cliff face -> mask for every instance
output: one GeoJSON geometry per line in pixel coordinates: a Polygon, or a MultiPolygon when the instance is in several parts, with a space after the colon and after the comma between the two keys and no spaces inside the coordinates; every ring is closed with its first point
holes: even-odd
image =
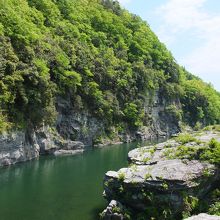
{"type": "Polygon", "coordinates": [[[27,161],[38,158],[42,154],[63,155],[71,155],[84,152],[84,143],[77,141],[72,141],[68,139],[64,139],[58,134],[56,130],[49,127],[46,127],[36,130],[31,129],[23,131],[16,131],[8,133],[5,133],[0,136],[0,167],[3,166],[13,165],[14,164],[27,161]]]}
{"type": "MultiPolygon", "coordinates": [[[[89,109],[85,108],[79,111],[70,96],[63,98],[59,97],[57,100],[57,109],[58,115],[56,125],[58,133],[65,139],[75,140],[83,142],[86,145],[92,145],[96,144],[103,145],[112,143],[117,142],[130,142],[136,140],[147,140],[159,138],[163,137],[167,137],[180,131],[178,118],[175,118],[172,113],[166,108],[168,104],[167,104],[165,100],[160,97],[157,93],[153,98],[152,103],[149,103],[149,100],[143,100],[144,106],[145,122],[144,126],[135,129],[127,127],[124,131],[117,131],[114,127],[110,127],[103,119],[95,117],[90,113],[89,109]],[[113,132],[113,136],[111,137],[108,136],[109,130],[110,128],[113,132]]],[[[173,105],[179,108],[181,107],[179,101],[173,101],[173,105]]]]}
{"type": "Polygon", "coordinates": [[[30,160],[39,157],[40,154],[57,154],[57,151],[61,150],[71,150],[66,146],[72,146],[71,149],[75,152],[68,152],[73,153],[83,152],[84,145],[97,145],[101,146],[121,142],[130,142],[136,140],[146,140],[167,137],[178,132],[179,130],[178,122],[166,109],[166,103],[157,96],[154,97],[153,105],[149,105],[149,101],[145,101],[145,114],[151,119],[147,122],[149,126],[144,126],[138,129],[133,129],[129,130],[129,128],[121,132],[115,132],[112,138],[107,136],[109,125],[104,123],[102,119],[93,116],[87,108],[80,111],[77,108],[71,100],[70,95],[64,98],[58,97],[57,100],[57,110],[58,114],[57,116],[56,127],[51,128],[49,127],[37,129],[29,129],[25,131],[17,131],[6,133],[0,136],[0,166],[9,165],[30,160]]]}
{"type": "Polygon", "coordinates": [[[68,139],[81,141],[87,145],[92,145],[94,140],[100,136],[104,133],[105,127],[103,120],[97,118],[91,115],[91,114],[88,109],[86,109],[78,110],[76,105],[72,102],[70,96],[68,98],[68,95],[65,99],[60,97],[57,100],[57,107],[58,115],[56,125],[58,131],[63,138],[68,139]]]}

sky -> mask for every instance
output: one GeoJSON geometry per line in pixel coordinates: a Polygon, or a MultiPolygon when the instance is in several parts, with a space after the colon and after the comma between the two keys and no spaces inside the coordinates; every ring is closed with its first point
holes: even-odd
{"type": "Polygon", "coordinates": [[[220,0],[119,0],[122,6],[131,12],[139,16],[149,24],[151,28],[159,38],[161,42],[163,42],[172,53],[178,63],[186,68],[190,72],[200,77],[205,81],[211,83],[220,92],[220,0]]]}

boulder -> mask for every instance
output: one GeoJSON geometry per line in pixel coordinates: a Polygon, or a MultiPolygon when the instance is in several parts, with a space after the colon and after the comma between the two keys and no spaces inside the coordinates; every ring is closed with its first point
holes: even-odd
{"type": "Polygon", "coordinates": [[[189,217],[191,218],[184,219],[187,220],[220,220],[220,216],[216,216],[205,214],[198,214],[200,215],[189,217]]]}
{"type": "Polygon", "coordinates": [[[56,150],[53,154],[54,156],[69,155],[74,155],[79,154],[84,152],[84,150],[83,149],[75,150],[65,150],[59,149],[61,150],[56,150]]]}
{"type": "Polygon", "coordinates": [[[121,203],[115,200],[112,200],[107,207],[101,214],[101,219],[104,220],[123,220],[127,219],[126,216],[126,210],[121,203]]]}
{"type": "Polygon", "coordinates": [[[128,160],[131,164],[132,163],[139,165],[144,165],[144,164],[148,165],[157,163],[158,161],[165,160],[167,159],[166,154],[167,149],[173,149],[179,146],[180,146],[180,144],[173,140],[171,140],[166,142],[158,144],[154,146],[149,146],[138,148],[133,150],[128,153],[128,160]]]}
{"type": "Polygon", "coordinates": [[[1,135],[0,136],[0,167],[2,166],[6,166],[21,162],[27,161],[39,157],[40,150],[35,133],[32,131],[25,131],[27,132],[19,131],[15,131],[10,133],[5,133],[1,135]]]}
{"type": "Polygon", "coordinates": [[[163,160],[151,165],[137,165],[127,168],[121,168],[118,172],[110,171],[106,173],[104,182],[105,196],[108,200],[115,199],[135,209],[144,211],[147,206],[152,206],[155,201],[159,204],[162,204],[167,206],[178,212],[182,211],[185,197],[198,197],[202,198],[211,188],[214,183],[220,178],[220,175],[217,168],[213,165],[196,161],[182,160],[177,159],[173,160],[163,160]]]}
{"type": "Polygon", "coordinates": [[[47,127],[43,129],[42,129],[37,132],[37,137],[40,148],[41,155],[42,154],[51,154],[56,156],[61,155],[72,155],[83,152],[85,147],[85,146],[82,142],[78,141],[74,141],[67,139],[62,138],[58,133],[57,131],[50,128],[51,127],[47,127]]]}
{"type": "Polygon", "coordinates": [[[116,172],[112,171],[107,172],[104,179],[104,195],[108,201],[115,200],[119,201],[123,206],[131,210],[133,214],[137,214],[144,215],[146,219],[153,217],[157,219],[163,219],[168,216],[172,219],[180,219],[183,212],[191,210],[201,200],[205,199],[207,194],[216,188],[220,180],[220,171],[218,166],[206,162],[198,161],[198,154],[212,138],[219,140],[220,136],[220,132],[204,132],[193,134],[196,139],[191,138],[187,144],[187,139],[173,139],[155,145],[138,148],[133,150],[128,153],[128,159],[131,165],[127,168],[123,168],[116,172]]]}

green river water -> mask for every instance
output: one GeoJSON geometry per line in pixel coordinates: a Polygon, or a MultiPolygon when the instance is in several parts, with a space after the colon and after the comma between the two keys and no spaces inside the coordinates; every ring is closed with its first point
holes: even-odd
{"type": "Polygon", "coordinates": [[[137,147],[137,143],[132,143],[105,147],[101,149],[88,149],[82,154],[74,156],[56,157],[45,156],[37,160],[32,161],[5,168],[0,169],[0,220],[95,220],[99,219],[98,213],[104,209],[107,203],[102,197],[103,187],[103,178],[106,171],[111,170],[116,170],[127,165],[127,154],[129,150],[137,147]]]}

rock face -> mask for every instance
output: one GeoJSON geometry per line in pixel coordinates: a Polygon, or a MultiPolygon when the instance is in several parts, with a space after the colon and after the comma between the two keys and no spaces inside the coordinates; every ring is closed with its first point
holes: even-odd
{"type": "MultiPolygon", "coordinates": [[[[180,159],[175,158],[175,153],[177,153],[182,143],[175,140],[171,140],[158,144],[154,146],[148,146],[135,149],[129,152],[128,159],[131,163],[130,167],[126,168],[123,168],[116,172],[112,171],[107,172],[104,179],[104,196],[108,201],[115,200],[121,203],[125,207],[132,210],[135,213],[144,213],[148,212],[150,217],[155,217],[155,213],[150,213],[154,210],[156,213],[167,211],[176,219],[180,219],[179,215],[185,210],[186,204],[192,204],[200,199],[204,199],[207,194],[216,186],[220,180],[220,172],[219,167],[209,163],[197,160],[193,160],[188,158],[191,152],[187,155],[180,159]]],[[[184,143],[184,146],[194,150],[204,147],[207,142],[214,138],[218,139],[220,137],[220,133],[216,134],[208,131],[208,135],[205,139],[206,134],[200,135],[194,140],[188,143],[184,143]]],[[[164,219],[160,216],[156,216],[156,219],[164,219]]]]}
{"type": "Polygon", "coordinates": [[[121,203],[115,200],[112,200],[109,204],[107,208],[101,213],[101,216],[103,220],[123,220],[126,218],[124,217],[126,210],[125,212],[123,205],[122,207],[121,203]]]}
{"type": "Polygon", "coordinates": [[[191,218],[184,219],[187,220],[220,220],[220,216],[215,216],[204,214],[198,214],[200,215],[189,217],[191,218]]]}
{"type": "Polygon", "coordinates": [[[202,198],[211,188],[214,183],[220,178],[220,174],[215,166],[207,163],[202,163],[198,161],[190,161],[186,160],[184,161],[176,159],[172,160],[168,160],[160,161],[154,164],[148,165],[139,165],[128,168],[123,168],[116,172],[110,171],[106,173],[105,180],[105,195],[108,200],[115,199],[135,209],[143,211],[146,209],[146,205],[151,203],[152,200],[156,201],[158,205],[160,204],[172,208],[174,212],[183,210],[184,196],[192,197],[196,196],[202,198]],[[206,174],[208,170],[209,175],[206,174]]]}
{"type": "Polygon", "coordinates": [[[4,134],[0,136],[0,167],[3,166],[11,165],[16,163],[23,162],[34,159],[39,157],[40,154],[53,154],[57,156],[59,155],[63,155],[80,153],[84,151],[84,144],[81,142],[68,140],[64,140],[56,131],[52,131],[49,127],[36,132],[34,131],[16,131],[9,134],[4,134]]]}
{"type": "MultiPolygon", "coordinates": [[[[78,104],[74,103],[68,95],[64,98],[58,97],[57,100],[57,108],[58,114],[57,125],[57,129],[60,135],[65,139],[75,140],[83,142],[86,145],[91,145],[96,144],[96,140],[104,134],[106,130],[110,129],[106,123],[105,124],[105,119],[99,119],[90,114],[88,108],[79,109],[78,104]]],[[[174,118],[168,113],[166,111],[166,102],[159,97],[159,94],[155,94],[151,102],[147,98],[144,102],[146,115],[147,115],[151,118],[146,126],[141,128],[137,131],[130,130],[128,129],[122,132],[113,132],[117,139],[112,142],[108,140],[105,140],[97,145],[101,146],[118,142],[125,142],[127,143],[138,139],[145,140],[154,139],[160,137],[164,137],[169,136],[178,132],[179,131],[178,120],[174,118]]],[[[180,102],[176,101],[175,105],[178,106],[180,102]]]]}
{"type": "MultiPolygon", "coordinates": [[[[175,153],[179,146],[184,145],[176,140],[172,139],[165,142],[158,144],[154,146],[148,146],[140,148],[135,149],[129,152],[128,155],[128,160],[132,163],[139,165],[142,165],[147,164],[145,165],[154,164],[158,162],[158,161],[165,160],[170,157],[174,157],[175,153]]],[[[204,144],[208,143],[213,138],[220,142],[220,134],[219,132],[215,133],[215,132],[208,131],[201,134],[199,135],[195,133],[194,138],[198,141],[194,141],[187,143],[185,143],[184,146],[188,147],[192,147],[195,149],[204,146],[204,144]]]]}
{"type": "Polygon", "coordinates": [[[85,147],[83,143],[78,141],[72,141],[68,139],[65,139],[59,135],[57,131],[54,129],[49,128],[51,127],[47,127],[38,131],[37,132],[37,140],[39,144],[40,148],[40,153],[43,154],[49,154],[60,155],[64,154],[65,155],[69,154],[72,155],[81,152],[83,152],[84,148],[85,147]]]}
{"type": "Polygon", "coordinates": [[[18,131],[20,132],[14,132],[10,134],[4,134],[0,136],[0,166],[4,166],[14,164],[20,162],[22,162],[36,158],[39,156],[40,148],[37,142],[37,139],[35,134],[34,133],[24,132],[18,131]]]}
{"type": "MultiPolygon", "coordinates": [[[[0,166],[4,165],[11,164],[36,158],[41,154],[68,155],[82,152],[84,148],[84,144],[87,145],[102,146],[112,144],[125,142],[127,143],[138,139],[143,140],[154,139],[160,137],[165,137],[175,133],[179,130],[178,121],[166,112],[166,102],[156,93],[154,97],[153,96],[150,102],[145,96],[144,106],[146,115],[148,115],[151,119],[147,125],[137,130],[132,130],[126,129],[122,132],[114,131],[115,128],[111,128],[105,123],[105,119],[99,119],[95,117],[89,112],[89,108],[87,107],[80,108],[79,103],[75,103],[71,99],[71,95],[67,94],[65,98],[57,97],[56,106],[58,115],[55,129],[47,128],[42,128],[37,131],[15,131],[10,134],[0,135],[0,166]],[[114,134],[113,140],[106,138],[106,130],[110,129],[114,134]]],[[[178,100],[174,104],[178,106],[178,100]]]]}
{"type": "Polygon", "coordinates": [[[57,109],[58,113],[57,124],[57,129],[59,133],[64,139],[75,140],[80,141],[87,145],[91,145],[93,144],[93,140],[100,136],[104,131],[104,126],[105,128],[104,122],[94,117],[90,114],[88,110],[84,109],[78,109],[72,101],[70,97],[67,96],[65,99],[60,97],[57,98],[57,109]]]}

